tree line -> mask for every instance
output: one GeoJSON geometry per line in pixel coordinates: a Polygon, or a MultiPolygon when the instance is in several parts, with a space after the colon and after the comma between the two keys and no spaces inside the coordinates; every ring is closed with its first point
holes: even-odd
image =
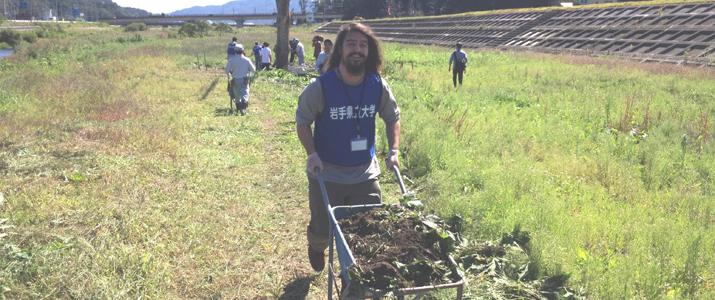
{"type": "Polygon", "coordinates": [[[0,8],[0,15],[12,19],[42,19],[48,17],[51,10],[53,16],[59,19],[71,20],[80,18],[91,21],[101,19],[120,17],[145,16],[151,13],[140,9],[121,7],[110,0],[4,0],[0,8]]]}

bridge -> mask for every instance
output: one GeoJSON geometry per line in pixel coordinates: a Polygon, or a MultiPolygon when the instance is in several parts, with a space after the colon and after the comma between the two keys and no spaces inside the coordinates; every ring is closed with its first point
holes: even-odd
{"type": "MultiPolygon", "coordinates": [[[[129,17],[109,19],[100,19],[96,21],[107,23],[113,25],[126,25],[132,23],[143,23],[147,25],[180,25],[189,21],[219,21],[226,20],[235,21],[237,25],[242,25],[246,20],[267,19],[276,19],[277,14],[219,14],[197,15],[155,15],[140,17],[129,17]]],[[[313,15],[315,22],[326,22],[340,19],[343,15],[339,14],[327,14],[319,13],[313,15]]],[[[304,14],[292,14],[291,19],[302,23],[306,22],[308,16],[304,14]]]]}

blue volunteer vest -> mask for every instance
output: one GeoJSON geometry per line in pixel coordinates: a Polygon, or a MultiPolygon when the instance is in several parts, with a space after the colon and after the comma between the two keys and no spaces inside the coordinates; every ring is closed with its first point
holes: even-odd
{"type": "Polygon", "coordinates": [[[370,73],[366,74],[362,84],[355,87],[347,85],[340,80],[335,70],[331,70],[318,78],[321,84],[325,106],[321,114],[316,118],[314,133],[314,144],[321,159],[332,164],[343,166],[354,166],[369,163],[375,155],[375,120],[382,95],[382,82],[380,76],[376,73],[370,73]],[[367,149],[362,151],[351,151],[351,141],[358,136],[367,139],[367,149]]]}
{"type": "Polygon", "coordinates": [[[227,55],[230,56],[234,55],[236,54],[233,41],[232,42],[228,44],[227,49],[227,55]]]}

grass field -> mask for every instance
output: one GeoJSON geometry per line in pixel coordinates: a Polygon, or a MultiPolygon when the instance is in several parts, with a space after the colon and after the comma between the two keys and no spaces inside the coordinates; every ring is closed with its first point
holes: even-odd
{"type": "MultiPolygon", "coordinates": [[[[277,73],[261,75],[251,88],[251,104],[247,117],[229,115],[223,66],[229,34],[193,39],[175,39],[170,29],[154,29],[137,36],[115,28],[77,28],[55,38],[41,39],[32,47],[21,47],[15,57],[0,61],[0,288],[0,299],[103,298],[322,299],[326,288],[326,274],[313,274],[307,261],[304,234],[309,215],[303,153],[294,133],[294,111],[298,95],[309,79],[277,73]]],[[[540,275],[570,273],[569,285],[592,299],[715,299],[715,125],[715,73],[708,69],[691,69],[668,65],[640,65],[628,61],[534,54],[468,50],[471,63],[462,89],[453,90],[446,63],[451,49],[387,44],[386,76],[402,109],[403,169],[427,207],[443,215],[458,213],[466,217],[468,238],[494,240],[518,225],[532,235],[531,256],[540,275]]],[[[243,44],[276,40],[272,28],[254,28],[235,32],[243,44]]],[[[388,173],[382,177],[387,202],[395,202],[399,194],[388,173]]],[[[312,34],[307,27],[293,30],[305,43],[312,34]]],[[[481,294],[473,284],[467,291],[472,296],[481,294]]]]}

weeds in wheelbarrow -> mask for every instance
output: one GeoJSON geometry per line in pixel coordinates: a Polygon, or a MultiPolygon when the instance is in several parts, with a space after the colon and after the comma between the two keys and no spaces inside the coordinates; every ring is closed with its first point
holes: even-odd
{"type": "Polygon", "coordinates": [[[456,239],[448,224],[434,215],[422,215],[418,211],[410,210],[398,205],[395,205],[356,214],[340,221],[342,231],[356,258],[356,265],[350,271],[350,277],[353,285],[380,290],[386,290],[444,284],[458,281],[459,277],[456,268],[450,268],[448,262],[448,254],[454,250],[456,239]]]}
{"type": "Polygon", "coordinates": [[[434,215],[422,213],[419,201],[402,201],[403,205],[394,205],[355,214],[338,222],[357,263],[349,269],[352,288],[392,291],[404,288],[439,285],[455,282],[466,276],[470,279],[467,288],[468,295],[481,299],[579,299],[584,292],[577,293],[566,287],[567,275],[561,274],[539,278],[528,257],[530,236],[518,227],[498,241],[468,242],[460,236],[463,226],[463,220],[457,215],[445,220],[434,215]],[[449,256],[455,259],[457,267],[449,263],[449,256]]]}

